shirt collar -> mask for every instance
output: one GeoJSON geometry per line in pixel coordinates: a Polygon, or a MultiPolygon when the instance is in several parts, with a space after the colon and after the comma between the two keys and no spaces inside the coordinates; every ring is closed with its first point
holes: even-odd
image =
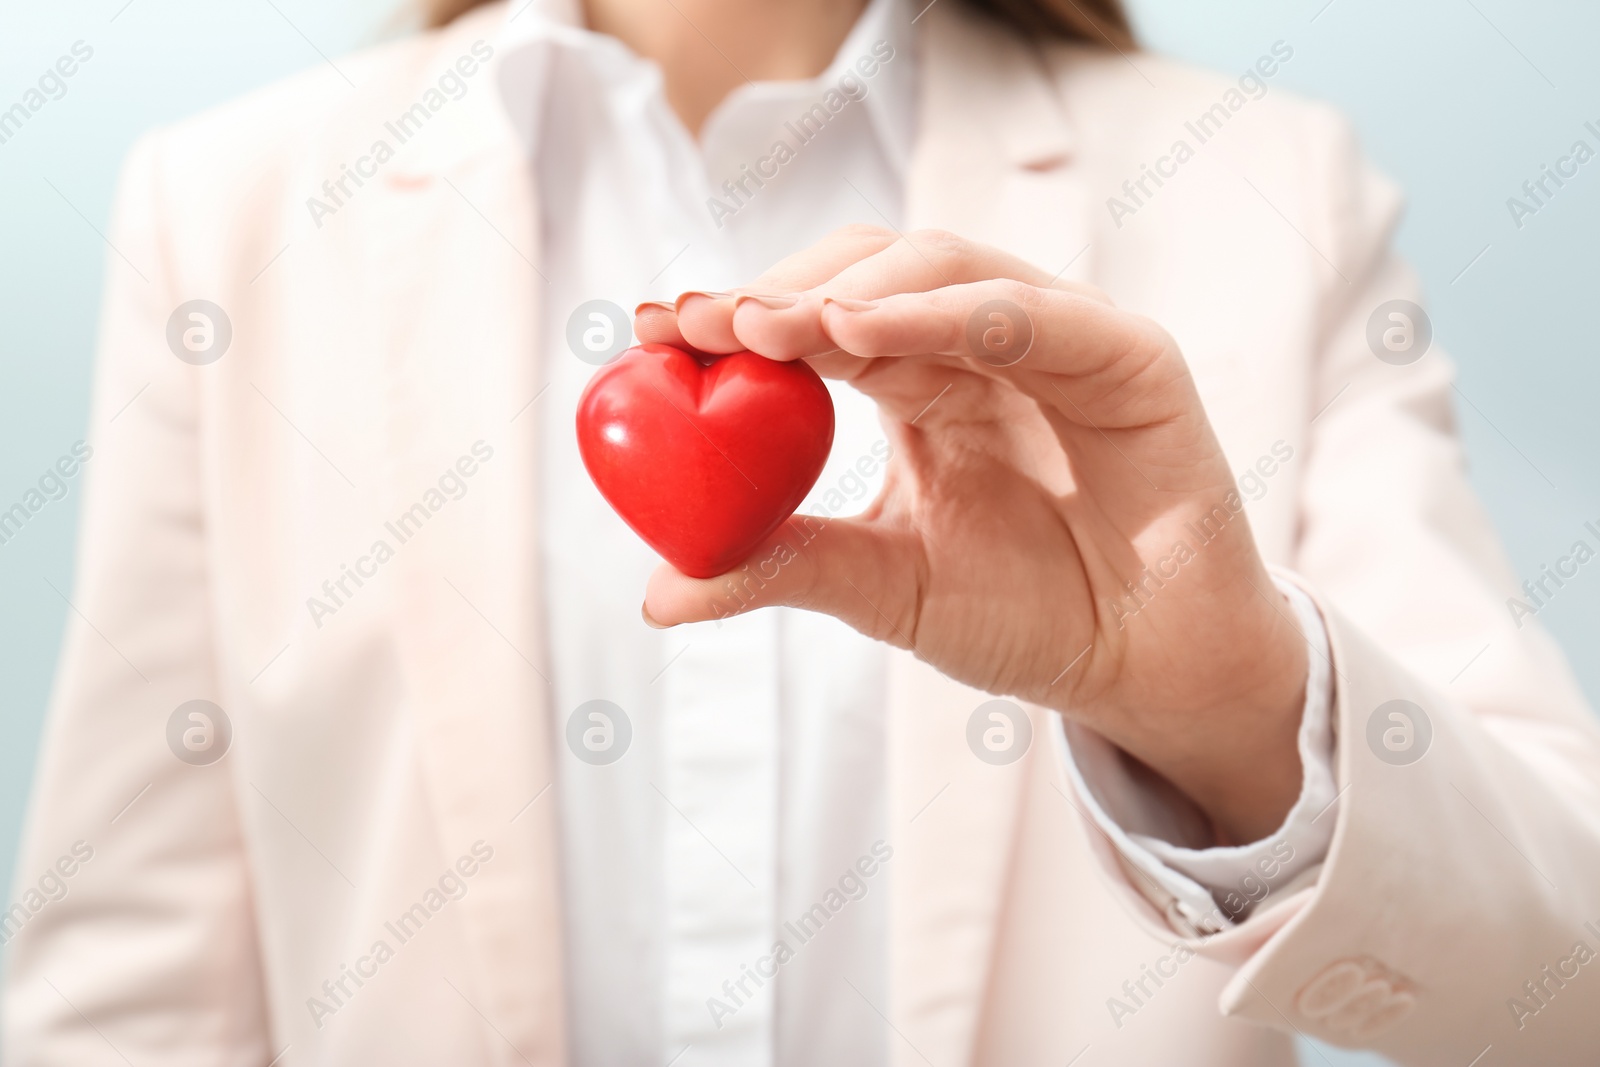
{"type": "MultiPolygon", "coordinates": [[[[886,156],[902,177],[907,170],[915,132],[917,80],[914,28],[907,0],[870,0],[827,69],[815,78],[798,82],[754,82],[736,88],[721,107],[746,94],[813,100],[839,88],[842,78],[853,78],[867,88],[862,102],[886,156]],[[862,77],[862,70],[875,68],[871,77],[862,77]],[[868,56],[872,61],[864,68],[857,66],[868,56]]],[[[520,143],[531,155],[537,152],[552,50],[563,49],[583,57],[594,70],[614,80],[660,79],[659,70],[613,38],[585,28],[580,0],[529,0],[507,6],[507,19],[494,45],[500,54],[498,88],[520,143]]]]}

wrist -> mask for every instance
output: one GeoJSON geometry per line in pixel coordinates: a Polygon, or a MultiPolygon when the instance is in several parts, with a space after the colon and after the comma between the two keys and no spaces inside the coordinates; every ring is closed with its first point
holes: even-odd
{"type": "Polygon", "coordinates": [[[1265,838],[1280,827],[1300,794],[1304,773],[1297,740],[1306,702],[1306,667],[1303,643],[1297,666],[1286,666],[1283,679],[1298,678],[1291,685],[1281,686],[1269,702],[1250,707],[1215,708],[1204,716],[1214,724],[1168,776],[1208,817],[1215,830],[1217,846],[1245,844],[1265,838]]]}
{"type": "Polygon", "coordinates": [[[1228,664],[1214,684],[1195,685],[1180,699],[1108,716],[1096,716],[1095,729],[1183,793],[1211,821],[1217,846],[1244,844],[1267,837],[1281,825],[1298,798],[1304,779],[1298,739],[1306,705],[1310,651],[1290,607],[1273,588],[1274,605],[1257,598],[1265,616],[1259,627],[1235,633],[1236,647],[1249,651],[1228,664]]]}

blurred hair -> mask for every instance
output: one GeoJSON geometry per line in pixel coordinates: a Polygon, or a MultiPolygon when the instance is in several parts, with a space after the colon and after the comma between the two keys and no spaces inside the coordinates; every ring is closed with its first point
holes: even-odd
{"type": "MultiPolygon", "coordinates": [[[[1136,48],[1135,37],[1122,0],[962,0],[971,7],[984,12],[1026,36],[1080,41],[1095,46],[1122,50],[1136,48]]],[[[464,13],[490,0],[419,0],[426,24],[431,27],[443,26],[464,13]]]]}

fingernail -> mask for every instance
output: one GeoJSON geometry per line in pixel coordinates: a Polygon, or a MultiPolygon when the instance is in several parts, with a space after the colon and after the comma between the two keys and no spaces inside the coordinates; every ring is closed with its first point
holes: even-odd
{"type": "Polygon", "coordinates": [[[859,300],[847,298],[824,298],[823,303],[836,305],[843,310],[851,312],[863,312],[873,310],[878,307],[877,302],[859,300]]]}
{"type": "Polygon", "coordinates": [[[792,308],[798,303],[798,297],[793,295],[742,294],[735,299],[735,311],[747,301],[753,301],[763,307],[772,310],[780,310],[792,308]]]}
{"type": "Polygon", "coordinates": [[[636,306],[634,314],[637,316],[647,310],[656,310],[673,313],[677,312],[674,304],[662,301],[647,301],[641,303],[636,306]]]}
{"type": "Polygon", "coordinates": [[[670,629],[673,624],[663,624],[654,619],[649,613],[646,605],[641,603],[641,616],[646,625],[653,629],[660,630],[670,629]]]}
{"type": "Polygon", "coordinates": [[[677,298],[674,306],[675,310],[681,310],[682,306],[687,299],[698,296],[713,300],[726,299],[734,294],[722,291],[686,291],[677,298]]]}

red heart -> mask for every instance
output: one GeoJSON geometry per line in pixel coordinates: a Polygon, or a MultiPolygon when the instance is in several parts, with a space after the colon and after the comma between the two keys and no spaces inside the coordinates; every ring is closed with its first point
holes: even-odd
{"type": "Polygon", "coordinates": [[[631,348],[594,375],[577,405],[577,432],[580,452],[589,474],[609,504],[638,535],[679,571],[699,579],[720,575],[740,563],[798,507],[822,471],[832,444],[835,420],[830,396],[818,374],[803,362],[778,362],[745,351],[721,357],[699,356],[659,343],[631,348]]]}

